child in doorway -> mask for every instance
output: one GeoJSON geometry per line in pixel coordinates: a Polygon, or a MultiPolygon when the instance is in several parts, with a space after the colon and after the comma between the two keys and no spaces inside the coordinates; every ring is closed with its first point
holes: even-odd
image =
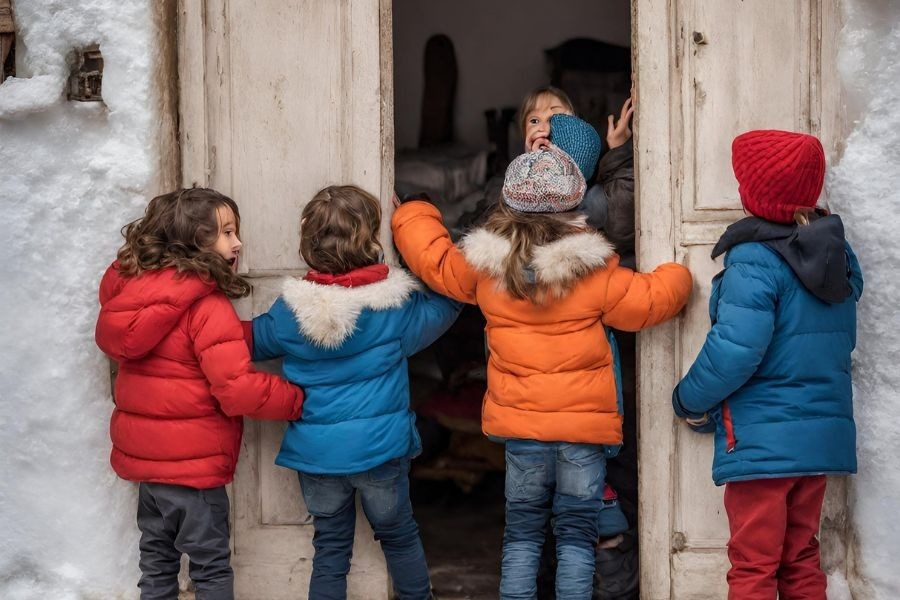
{"type": "MultiPolygon", "coordinates": [[[[637,522],[638,486],[636,384],[635,377],[636,333],[607,328],[610,343],[616,354],[616,366],[623,407],[623,443],[619,452],[607,465],[607,485],[604,495],[604,509],[601,513],[601,535],[597,551],[596,596],[602,600],[609,598],[621,599],[636,597],[638,592],[638,539],[637,522]]],[[[635,209],[633,155],[630,122],[633,112],[634,88],[630,96],[623,104],[618,121],[609,114],[606,138],[609,149],[597,162],[594,156],[583,173],[590,181],[596,164],[596,183],[589,186],[579,208],[587,217],[587,224],[602,231],[606,238],[615,245],[622,266],[635,268],[635,209]]],[[[522,131],[526,142],[526,151],[539,148],[551,142],[566,145],[568,117],[556,116],[574,114],[573,106],[566,94],[557,88],[538,88],[526,97],[520,110],[522,131]]]]}
{"type": "MultiPolygon", "coordinates": [[[[624,103],[617,121],[609,114],[606,139],[609,148],[597,164],[596,160],[584,171],[585,178],[590,182],[596,168],[596,185],[590,185],[581,204],[581,209],[588,215],[588,224],[602,231],[614,245],[620,257],[620,265],[635,268],[635,222],[633,148],[631,137],[630,123],[634,109],[633,103],[634,89],[624,103]]],[[[548,146],[553,140],[550,122],[552,116],[556,114],[575,115],[574,107],[566,92],[551,85],[535,89],[524,98],[519,111],[519,125],[525,141],[525,151],[530,152],[548,146]]]]}
{"type": "Polygon", "coordinates": [[[732,144],[732,162],[743,207],[750,216],[730,225],[712,251],[713,258],[725,253],[725,269],[714,278],[710,302],[711,329],[697,359],[673,392],[673,409],[695,429],[716,433],[712,475],[717,485],[725,485],[724,501],[731,533],[727,551],[732,566],[728,574],[729,599],[826,598],[826,577],[820,566],[817,535],[826,484],[825,476],[855,473],[856,464],[850,357],[856,340],[856,306],[864,286],[858,262],[845,238],[841,219],[815,207],[824,183],[825,161],[821,143],[811,135],[770,130],[749,132],[737,137],[732,144]]]}
{"type": "Polygon", "coordinates": [[[396,595],[401,600],[423,600],[430,597],[430,582],[423,549],[410,503],[408,474],[411,458],[420,453],[421,445],[410,406],[407,358],[430,345],[456,320],[461,304],[422,289],[406,271],[383,264],[380,240],[381,209],[375,197],[355,186],[332,186],[319,191],[303,209],[300,227],[300,254],[311,269],[302,279],[286,279],[280,296],[268,312],[254,319],[252,344],[254,360],[284,357],[283,372],[290,381],[303,382],[307,393],[304,420],[288,425],[275,464],[297,470],[306,508],[314,518],[314,559],[308,597],[325,600],[345,598],[354,536],[357,491],[366,516],[381,543],[396,595]]]}
{"type": "MultiPolygon", "coordinates": [[[[574,115],[574,106],[565,92],[552,86],[536,88],[524,98],[519,113],[526,152],[548,147],[553,140],[571,155],[577,150],[585,155],[580,160],[586,181],[590,180],[598,166],[598,183],[589,187],[579,208],[587,215],[587,224],[601,230],[616,247],[622,265],[634,268],[634,208],[631,133],[628,125],[633,111],[630,97],[624,104],[617,124],[610,114],[607,129],[607,139],[610,149],[597,164],[600,143],[585,144],[577,133],[581,121],[567,116],[574,115]],[[595,147],[598,154],[584,152],[595,147]],[[630,236],[621,235],[630,229],[630,236]]],[[[636,412],[634,400],[634,359],[635,337],[633,332],[613,332],[607,329],[610,344],[616,354],[615,364],[619,383],[617,391],[623,403],[624,424],[622,453],[609,463],[608,475],[613,485],[608,482],[604,491],[604,509],[600,514],[600,548],[605,572],[611,563],[616,565],[615,574],[604,572],[600,583],[601,593],[635,586],[636,576],[618,567],[624,552],[635,556],[631,564],[636,566],[636,519],[637,491],[636,412]],[[629,513],[627,520],[620,505],[619,495],[613,486],[625,492],[624,496],[629,513]],[[628,368],[623,370],[621,347],[632,356],[624,358],[628,368]],[[618,549],[607,556],[605,549],[618,549]]]]}
{"type": "Polygon", "coordinates": [[[177,597],[181,553],[190,557],[190,573],[199,599],[233,599],[233,575],[230,563],[228,500],[224,486],[232,481],[240,448],[244,415],[262,419],[299,419],[303,400],[302,390],[273,375],[253,371],[241,324],[228,298],[246,296],[251,286],[234,272],[242,244],[239,238],[240,218],[236,202],[210,189],[186,189],[151,199],[144,216],[124,227],[125,243],[102,279],[96,341],[100,348],[119,363],[110,431],[113,444],[111,463],[118,476],[139,483],[137,521],[140,532],[141,599],[171,599],[177,597]]]}
{"type": "MultiPolygon", "coordinates": [[[[548,523],[552,524],[557,542],[557,598],[590,599],[607,451],[622,442],[622,424],[612,352],[603,325],[634,331],[671,319],[683,307],[691,290],[691,274],[681,265],[667,263],[648,275],[620,267],[614,250],[602,235],[587,226],[584,215],[575,210],[581,201],[587,184],[576,160],[553,143],[548,148],[522,155],[509,164],[503,189],[503,199],[482,226],[467,234],[457,248],[452,242],[436,208],[423,200],[402,203],[391,220],[395,243],[408,264],[432,289],[461,301],[478,305],[484,314],[489,349],[488,386],[482,412],[482,429],[489,437],[505,441],[507,517],[504,537],[500,594],[503,599],[535,598],[537,572],[548,523]]],[[[577,142],[597,145],[600,137],[595,134],[578,138],[577,142]]],[[[583,157],[597,152],[586,147],[583,157]]]]}

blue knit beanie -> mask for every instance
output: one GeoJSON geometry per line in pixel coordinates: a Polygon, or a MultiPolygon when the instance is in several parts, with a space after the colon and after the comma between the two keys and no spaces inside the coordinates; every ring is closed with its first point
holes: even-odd
{"type": "Polygon", "coordinates": [[[593,174],[597,164],[601,148],[601,139],[598,133],[590,124],[575,116],[563,114],[554,114],[550,120],[550,141],[572,157],[587,181],[593,174]]]}

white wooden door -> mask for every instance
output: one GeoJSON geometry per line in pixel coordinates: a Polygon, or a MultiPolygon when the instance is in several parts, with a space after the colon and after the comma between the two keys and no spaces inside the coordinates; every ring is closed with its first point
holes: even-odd
{"type": "MultiPolygon", "coordinates": [[[[331,184],[354,183],[389,201],[392,184],[393,133],[390,0],[178,0],[178,36],[182,183],[212,187],[234,198],[241,209],[243,248],[239,271],[250,277],[255,289],[251,297],[236,303],[242,318],[249,318],[267,309],[278,293],[278,277],[297,272],[302,266],[298,251],[299,216],[304,205],[318,189],[331,184]]],[[[306,597],[313,553],[311,519],[303,505],[295,472],[273,465],[284,425],[247,421],[238,471],[231,490],[233,522],[233,560],[238,598],[275,600],[306,597]]],[[[350,598],[370,600],[387,597],[389,588],[382,555],[364,518],[360,516],[349,584],[350,598]]]]}
{"type": "MultiPolygon", "coordinates": [[[[638,173],[639,247],[640,265],[645,271],[664,261],[677,259],[690,268],[695,277],[694,294],[682,318],[640,335],[638,375],[639,382],[642,599],[725,599],[728,527],[722,503],[723,488],[717,488],[711,481],[712,437],[694,433],[674,419],[671,407],[671,389],[695,358],[709,328],[708,305],[711,277],[721,269],[721,259],[712,262],[709,252],[727,225],[743,217],[730,162],[730,144],[735,135],[751,129],[768,128],[809,132],[821,136],[827,150],[836,142],[837,105],[833,58],[837,3],[829,0],[715,0],[636,0],[633,5],[633,38],[637,84],[636,156],[638,173]]],[[[823,531],[823,555],[832,563],[841,561],[842,531],[823,531]]],[[[830,515],[839,515],[845,508],[843,481],[831,481],[830,515]]]]}

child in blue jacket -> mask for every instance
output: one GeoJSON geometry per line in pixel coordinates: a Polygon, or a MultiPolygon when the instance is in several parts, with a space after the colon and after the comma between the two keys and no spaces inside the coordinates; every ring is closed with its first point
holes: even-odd
{"type": "Polygon", "coordinates": [[[673,392],[673,410],[698,431],[715,431],[713,478],[717,485],[726,484],[724,499],[731,534],[727,553],[732,565],[728,575],[729,599],[825,598],[826,577],[820,566],[817,535],[825,490],[825,476],[856,473],[856,464],[850,357],[856,341],[856,307],[864,286],[859,264],[845,237],[840,217],[814,209],[824,183],[825,159],[820,141],[809,135],[778,131],[751,131],[735,138],[732,148],[732,162],[744,210],[751,216],[730,225],[713,250],[713,258],[726,252],[725,269],[714,278],[710,301],[711,331],[692,366],[673,392]]]}
{"type": "Polygon", "coordinates": [[[304,420],[289,423],[275,464],[297,470],[306,507],[314,519],[314,556],[309,598],[344,599],[354,537],[356,494],[383,550],[397,599],[420,600],[430,597],[430,583],[423,549],[410,504],[408,474],[411,458],[420,453],[421,443],[415,428],[415,414],[410,410],[407,358],[430,345],[454,322],[462,305],[421,288],[408,272],[381,263],[382,249],[378,239],[381,217],[379,201],[356,186],[333,186],[319,191],[302,211],[300,253],[311,269],[302,279],[287,279],[281,294],[268,312],[253,319],[253,358],[258,361],[282,356],[284,376],[292,382],[303,382],[306,392],[304,420]]]}

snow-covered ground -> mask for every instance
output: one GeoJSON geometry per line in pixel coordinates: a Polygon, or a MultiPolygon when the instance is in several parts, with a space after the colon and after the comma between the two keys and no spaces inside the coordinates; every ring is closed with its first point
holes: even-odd
{"type": "MultiPolygon", "coordinates": [[[[0,331],[0,541],[0,598],[15,600],[48,599],[56,600],[134,598],[137,554],[133,486],[118,480],[108,466],[109,381],[107,364],[93,343],[97,281],[120,242],[119,227],[139,215],[147,196],[157,191],[156,115],[150,86],[153,54],[150,0],[19,0],[14,4],[23,42],[24,69],[0,88],[0,235],[7,256],[0,265],[0,331]],[[103,95],[107,106],[62,102],[66,54],[73,48],[99,41],[105,60],[103,95]]],[[[866,287],[860,310],[859,342],[854,364],[861,473],[852,480],[853,521],[859,551],[849,581],[836,580],[832,597],[889,600],[899,599],[900,509],[900,419],[900,371],[895,358],[900,346],[900,305],[896,275],[900,249],[894,221],[900,209],[900,5],[884,0],[846,0],[840,69],[847,88],[851,118],[857,119],[840,160],[831,167],[826,190],[831,207],[842,216],[865,271],[866,287]]]]}

